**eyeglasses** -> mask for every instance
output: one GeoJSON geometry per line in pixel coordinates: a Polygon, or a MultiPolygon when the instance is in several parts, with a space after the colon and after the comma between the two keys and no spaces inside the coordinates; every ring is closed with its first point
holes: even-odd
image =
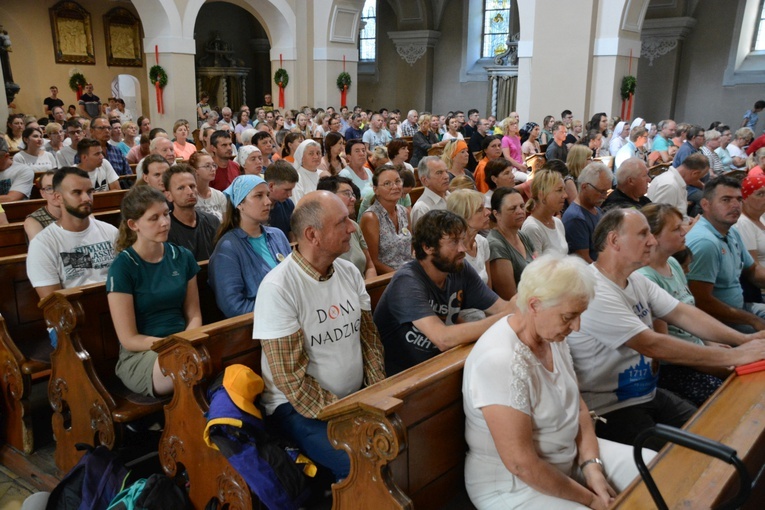
{"type": "Polygon", "coordinates": [[[67,134],[70,136],[74,136],[83,134],[83,132],[80,128],[80,130],[72,131],[67,131],[67,134]]]}
{"type": "Polygon", "coordinates": [[[52,186],[48,186],[43,188],[42,188],[41,192],[42,191],[46,193],[52,193],[54,190],[52,186]]]}
{"type": "Polygon", "coordinates": [[[395,184],[395,186],[400,187],[403,185],[403,181],[400,179],[398,179],[394,181],[389,181],[379,185],[387,189],[388,189],[392,188],[395,184]]]}
{"type": "Polygon", "coordinates": [[[345,190],[341,191],[338,191],[337,194],[346,196],[347,198],[351,199],[355,199],[355,195],[353,191],[351,190],[345,190]]]}
{"type": "Polygon", "coordinates": [[[585,183],[594,190],[598,192],[599,194],[603,196],[607,195],[610,190],[611,189],[603,190],[602,190],[592,184],[588,183],[585,183]]]}

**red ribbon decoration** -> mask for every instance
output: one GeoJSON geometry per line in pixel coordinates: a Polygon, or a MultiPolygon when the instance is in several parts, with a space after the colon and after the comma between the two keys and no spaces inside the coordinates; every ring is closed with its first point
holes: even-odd
{"type": "MultiPolygon", "coordinates": [[[[159,114],[165,114],[164,109],[162,89],[161,88],[158,80],[155,84],[155,89],[157,101],[157,108],[159,114]]],[[[155,53],[156,65],[159,65],[158,45],[155,45],[155,53]]]]}
{"type": "MultiPolygon", "coordinates": [[[[278,87],[279,85],[279,96],[278,105],[281,110],[285,107],[284,88],[283,83],[279,81],[278,87]]],[[[281,53],[280,55],[280,69],[284,68],[283,67],[283,57],[281,53]]]]}
{"type": "Polygon", "coordinates": [[[346,107],[347,99],[347,92],[348,86],[344,85],[342,90],[341,91],[341,108],[346,107]]]}
{"type": "Polygon", "coordinates": [[[76,97],[79,102],[83,92],[82,85],[78,84],[77,86],[76,97]]]}

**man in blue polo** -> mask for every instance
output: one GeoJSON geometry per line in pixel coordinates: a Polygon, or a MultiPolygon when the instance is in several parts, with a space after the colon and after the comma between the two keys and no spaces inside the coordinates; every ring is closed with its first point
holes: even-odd
{"type": "Polygon", "coordinates": [[[765,329],[765,305],[758,303],[745,303],[740,280],[742,276],[758,287],[765,287],[765,270],[753,260],[734,226],[741,214],[742,200],[741,184],[733,178],[722,176],[710,180],[705,186],[701,206],[704,213],[687,235],[686,243],[693,253],[693,259],[687,276],[689,287],[695,298],[696,306],[721,321],[740,331],[748,333],[765,329]]]}

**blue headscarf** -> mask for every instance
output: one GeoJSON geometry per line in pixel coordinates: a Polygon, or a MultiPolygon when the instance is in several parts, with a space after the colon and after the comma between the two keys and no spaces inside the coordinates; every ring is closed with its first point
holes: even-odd
{"type": "Polygon", "coordinates": [[[237,176],[233,181],[230,186],[226,188],[223,192],[229,199],[232,203],[234,207],[237,207],[246,197],[252,189],[261,184],[263,184],[267,181],[256,175],[249,174],[237,176]]]}

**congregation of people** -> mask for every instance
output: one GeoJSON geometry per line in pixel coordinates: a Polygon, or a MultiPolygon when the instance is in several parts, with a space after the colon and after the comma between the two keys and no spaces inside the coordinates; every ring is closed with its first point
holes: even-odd
{"type": "MultiPolygon", "coordinates": [[[[637,474],[630,451],[637,435],[656,423],[682,427],[736,367],[765,358],[765,134],[755,135],[763,101],[758,101],[737,130],[716,121],[707,128],[671,120],[619,119],[600,112],[581,122],[569,111],[524,123],[514,111],[501,120],[473,109],[446,113],[335,108],[278,111],[267,94],[262,107],[214,108],[202,92],[193,121],[179,119],[165,130],[143,115],[134,122],[119,98],[102,104],[89,83],[77,107],[66,114],[53,86],[42,117],[12,114],[0,143],[0,224],[7,223],[1,204],[30,199],[35,186],[45,204],[25,219],[28,276],[40,299],[58,290],[104,281],[120,349],[116,374],[129,390],[151,398],[172,393],[172,381],[162,373],[153,344],[166,336],[203,325],[197,276],[205,260],[209,287],[224,317],[254,314],[253,338],[262,341],[264,390],[258,402],[268,423],[338,481],[351,471],[348,453],[333,448],[319,412],[331,403],[463,344],[474,344],[465,364],[462,384],[466,443],[465,485],[476,508],[606,508],[637,474]],[[93,216],[93,194],[125,189],[118,228],[93,216]],[[386,274],[393,274],[374,310],[364,281],[386,274]]],[[[666,443],[656,437],[645,443],[644,458],[648,462],[666,443]]]]}

